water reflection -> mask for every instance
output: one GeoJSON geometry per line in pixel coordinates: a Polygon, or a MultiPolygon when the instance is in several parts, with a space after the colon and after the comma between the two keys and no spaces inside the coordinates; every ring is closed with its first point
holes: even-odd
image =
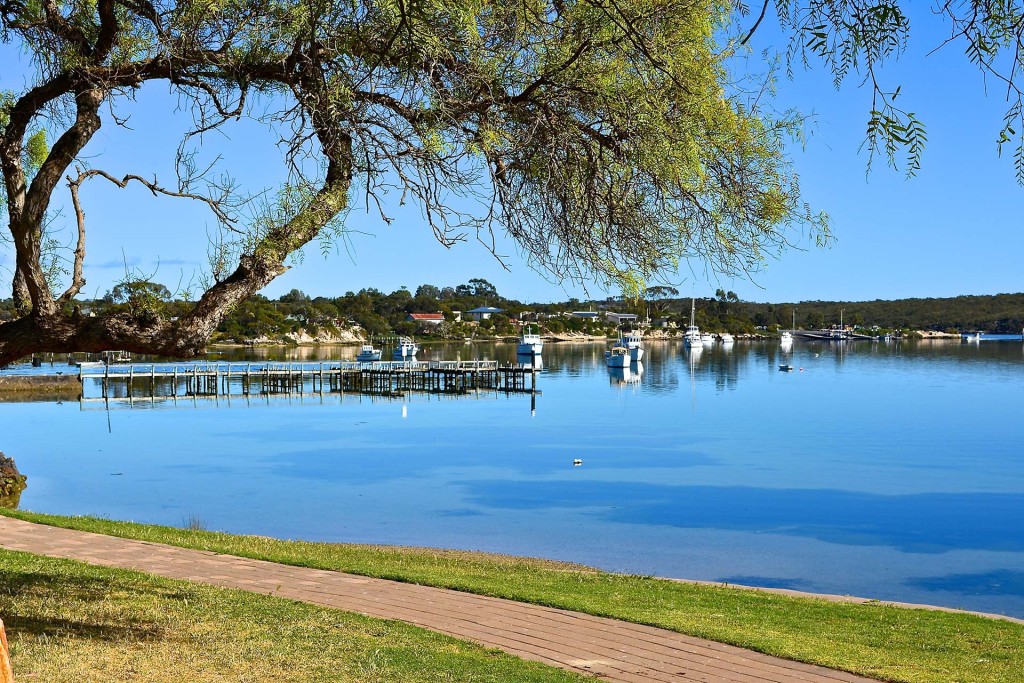
{"type": "Polygon", "coordinates": [[[839,490],[698,486],[590,481],[582,482],[473,481],[461,483],[471,491],[472,501],[483,508],[505,508],[521,510],[580,509],[609,522],[632,524],[656,524],[692,529],[714,529],[808,537],[832,544],[891,547],[903,552],[935,554],[961,549],[974,549],[1017,553],[1024,552],[1024,535],[1019,531],[1024,509],[1024,494],[944,493],[887,496],[839,490]]]}
{"type": "MultiPolygon", "coordinates": [[[[92,514],[174,525],[195,512],[216,528],[284,537],[463,547],[556,557],[630,571],[929,602],[1024,615],[1020,570],[1024,563],[1024,456],[1015,437],[1024,365],[1021,343],[852,342],[839,345],[797,340],[789,349],[772,340],[686,349],[680,340],[647,341],[643,366],[609,371],[603,357],[607,342],[545,344],[534,397],[481,392],[478,396],[410,395],[388,398],[344,394],[254,396],[243,399],[178,399],[178,406],[234,406],[245,409],[96,411],[55,404],[0,404],[6,448],[38,485],[25,491],[21,507],[66,514],[92,514]],[[798,371],[780,374],[780,363],[792,364],[798,371]]],[[[515,344],[427,344],[424,358],[516,361],[515,344]]],[[[354,357],[355,347],[259,350],[263,360],[319,362],[354,357]]],[[[238,361],[239,348],[216,358],[238,361]]]]}
{"type": "Polygon", "coordinates": [[[618,368],[608,368],[609,381],[612,386],[635,386],[641,383],[644,371],[644,364],[641,362],[637,362],[628,367],[618,368]]]}

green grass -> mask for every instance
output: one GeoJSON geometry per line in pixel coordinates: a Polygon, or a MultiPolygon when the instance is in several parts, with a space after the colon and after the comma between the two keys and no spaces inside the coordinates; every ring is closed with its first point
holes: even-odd
{"type": "Polygon", "coordinates": [[[606,573],[580,566],[531,559],[454,551],[378,546],[363,546],[282,541],[269,538],[170,528],[88,518],[73,518],[4,511],[14,517],[54,525],[286,563],[437,586],[558,607],[649,624],[789,658],[892,681],[950,683],[974,683],[1024,681],[1024,625],[964,614],[897,608],[877,604],[859,605],[712,586],[700,586],[666,580],[606,573]]]}
{"type": "Polygon", "coordinates": [[[159,578],[132,571],[105,568],[0,549],[0,611],[9,631],[15,675],[18,682],[75,683],[131,681],[135,683],[212,683],[270,681],[297,683],[390,683],[396,681],[416,683],[472,682],[483,683],[583,683],[583,676],[517,658],[399,622],[381,620],[278,598],[159,578]]]}

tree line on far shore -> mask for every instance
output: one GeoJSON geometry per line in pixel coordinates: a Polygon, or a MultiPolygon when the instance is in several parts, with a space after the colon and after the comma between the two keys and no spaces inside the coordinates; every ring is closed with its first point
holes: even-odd
{"type": "MultiPolygon", "coordinates": [[[[601,335],[615,332],[603,313],[634,313],[642,324],[649,320],[657,327],[682,328],[689,323],[691,300],[669,286],[650,287],[641,298],[615,297],[597,300],[577,300],[547,303],[526,303],[503,297],[489,281],[478,278],[456,286],[421,285],[413,291],[403,288],[387,293],[370,287],[336,297],[312,296],[295,289],[273,300],[260,294],[249,298],[230,314],[217,329],[220,341],[277,340],[303,331],[314,336],[322,332],[335,333],[344,328],[359,326],[366,335],[428,335],[445,338],[516,336],[523,321],[530,321],[549,334],[580,333],[601,335]],[[441,313],[445,322],[430,327],[408,320],[411,313],[441,313]],[[503,311],[477,323],[471,322],[467,312],[486,305],[503,311]],[[591,319],[571,315],[584,310],[600,314],[591,319]]],[[[762,303],[742,301],[733,293],[718,289],[713,296],[695,298],[695,323],[704,331],[750,334],[791,328],[816,329],[842,324],[872,330],[926,330],[950,332],[1020,333],[1024,327],[1024,293],[854,302],[804,301],[793,303],[762,303]]],[[[166,287],[149,281],[120,284],[100,299],[77,301],[76,305],[83,315],[100,314],[114,309],[144,306],[163,317],[188,308],[189,302],[176,299],[166,287]]],[[[13,301],[0,299],[0,321],[14,317],[13,301]]]]}

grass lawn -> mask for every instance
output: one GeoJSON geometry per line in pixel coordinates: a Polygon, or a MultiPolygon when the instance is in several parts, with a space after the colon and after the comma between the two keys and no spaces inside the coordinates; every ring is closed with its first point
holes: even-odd
{"type": "Polygon", "coordinates": [[[963,614],[897,608],[876,604],[858,605],[711,586],[700,586],[652,578],[605,573],[580,566],[531,559],[464,552],[382,546],[363,546],[282,541],[263,537],[238,536],[199,530],[187,530],[86,518],[74,518],[4,511],[14,517],[48,524],[292,564],[436,586],[570,609],[653,625],[785,657],[892,681],[948,683],[1024,682],[1024,625],[963,614]]]}
{"type": "Polygon", "coordinates": [[[278,598],[159,578],[135,572],[98,567],[0,549],[0,611],[9,632],[16,680],[20,683],[113,683],[127,681],[138,683],[245,683],[261,681],[308,683],[478,682],[483,683],[583,683],[584,677],[477,646],[398,622],[381,620],[278,598]]]}

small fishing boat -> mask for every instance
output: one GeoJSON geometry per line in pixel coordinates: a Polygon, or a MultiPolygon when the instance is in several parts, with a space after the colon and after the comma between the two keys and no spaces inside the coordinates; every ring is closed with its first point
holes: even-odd
{"type": "Polygon", "coordinates": [[[530,356],[537,355],[541,355],[543,350],[543,340],[539,334],[532,332],[529,327],[526,327],[517,347],[517,355],[530,356]]]}
{"type": "Polygon", "coordinates": [[[608,368],[625,368],[629,366],[631,361],[629,348],[617,342],[614,346],[605,352],[606,364],[608,368]]]}
{"type": "Polygon", "coordinates": [[[725,345],[730,345],[734,344],[735,340],[734,336],[727,332],[719,333],[719,340],[725,345]]]}
{"type": "Polygon", "coordinates": [[[793,334],[789,331],[783,331],[780,336],[780,344],[784,346],[793,344],[794,339],[793,334]]]}
{"type": "Polygon", "coordinates": [[[715,342],[715,338],[713,334],[705,332],[700,334],[700,340],[702,345],[707,346],[713,346],[715,342]]]}
{"type": "Polygon", "coordinates": [[[794,366],[789,364],[780,364],[779,366],[779,370],[785,372],[790,372],[794,371],[794,366]]]}
{"type": "Polygon", "coordinates": [[[633,332],[624,335],[619,339],[619,344],[628,347],[630,354],[630,360],[635,363],[641,361],[644,353],[644,347],[642,338],[639,333],[633,332]]]}
{"type": "Polygon", "coordinates": [[[375,349],[372,345],[368,344],[366,345],[362,345],[360,351],[356,357],[356,362],[373,362],[380,361],[382,352],[381,349],[375,349]]]}
{"type": "Polygon", "coordinates": [[[411,338],[406,337],[402,337],[393,352],[393,359],[397,361],[410,361],[414,360],[419,348],[411,338]]]}

